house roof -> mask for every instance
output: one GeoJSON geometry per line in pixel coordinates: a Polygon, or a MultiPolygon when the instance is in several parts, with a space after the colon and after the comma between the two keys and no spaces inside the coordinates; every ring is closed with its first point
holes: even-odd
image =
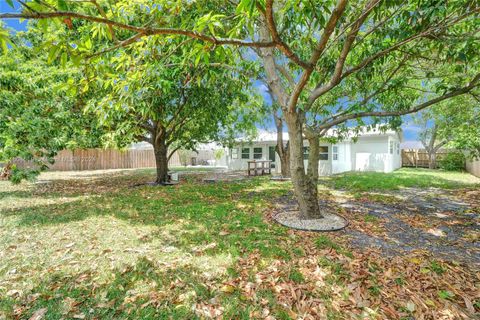
{"type": "MultiPolygon", "coordinates": [[[[358,135],[359,137],[387,135],[392,136],[398,136],[403,141],[403,135],[401,131],[397,131],[389,129],[390,130],[380,130],[380,127],[377,127],[373,129],[369,129],[366,127],[361,128],[358,135]]],[[[240,138],[237,142],[276,142],[277,138],[277,133],[274,131],[263,130],[259,130],[256,138],[252,140],[240,138]]],[[[335,132],[335,129],[329,129],[326,136],[334,136],[335,132]]],[[[288,132],[283,132],[283,140],[288,141],[289,139],[288,132]]],[[[348,134],[348,138],[345,140],[348,140],[355,136],[355,134],[352,130],[352,132],[348,134]]]]}

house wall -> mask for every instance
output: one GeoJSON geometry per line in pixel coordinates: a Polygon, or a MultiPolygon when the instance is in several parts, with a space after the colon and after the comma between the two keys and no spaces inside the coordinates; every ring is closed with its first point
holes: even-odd
{"type": "Polygon", "coordinates": [[[397,136],[391,136],[384,135],[380,136],[369,136],[359,137],[357,141],[351,145],[352,153],[351,151],[352,170],[359,171],[391,172],[401,167],[400,141],[397,136]],[[390,143],[393,143],[393,151],[390,153],[390,143]]]}
{"type": "MultiPolygon", "coordinates": [[[[320,146],[328,146],[328,160],[319,160],[319,175],[322,176],[350,171],[366,171],[391,172],[401,167],[401,160],[400,139],[398,135],[386,135],[360,136],[356,142],[350,141],[340,142],[336,144],[321,143],[320,146]],[[336,160],[333,159],[333,146],[338,147],[338,156],[336,160]],[[393,144],[393,153],[390,153],[390,143],[393,144]]],[[[253,148],[258,147],[262,147],[262,156],[261,160],[268,160],[268,151],[270,146],[275,147],[275,142],[270,141],[268,142],[258,142],[250,144],[239,145],[235,147],[238,151],[238,159],[232,159],[231,150],[227,150],[225,162],[230,170],[247,170],[249,161],[253,160],[253,148]],[[244,146],[250,148],[249,159],[241,159],[241,150],[244,146]]],[[[275,152],[275,168],[271,171],[279,175],[281,171],[281,166],[279,156],[275,152]]],[[[308,160],[304,160],[305,170],[308,166],[308,160]]],[[[308,141],[304,141],[304,145],[308,147],[308,141]]]]}
{"type": "MultiPolygon", "coordinates": [[[[276,147],[276,142],[259,142],[251,144],[240,144],[231,149],[227,151],[226,162],[229,169],[234,171],[243,170],[247,170],[248,166],[248,161],[253,160],[253,149],[258,147],[262,147],[262,158],[257,160],[269,160],[269,147],[276,147]],[[250,148],[250,153],[248,159],[241,159],[241,152],[242,148],[250,148]],[[238,149],[238,156],[236,160],[232,157],[233,149],[238,149]]],[[[319,160],[319,175],[330,175],[332,172],[332,145],[325,143],[321,143],[320,146],[328,146],[328,160],[319,160]]],[[[271,169],[273,173],[280,174],[281,172],[281,164],[280,159],[277,153],[275,151],[275,168],[271,169]]],[[[307,169],[308,164],[308,160],[304,160],[305,169],[307,169]]],[[[308,146],[308,141],[305,141],[303,145],[308,146]]]]}
{"type": "MultiPolygon", "coordinates": [[[[226,159],[225,161],[229,169],[234,171],[243,170],[247,170],[248,166],[248,161],[254,160],[253,152],[255,148],[262,148],[262,155],[261,159],[255,159],[258,160],[269,160],[269,147],[275,147],[276,144],[267,142],[263,143],[244,144],[240,144],[231,149],[226,150],[226,159]],[[249,148],[249,159],[242,159],[242,148],[249,148]],[[237,149],[237,155],[238,155],[236,159],[233,158],[233,149],[237,149]]],[[[275,167],[272,172],[280,172],[280,160],[277,154],[275,152],[275,167]]]]}
{"type": "Polygon", "coordinates": [[[333,146],[332,144],[331,158],[332,168],[331,173],[334,174],[353,170],[352,169],[351,154],[351,142],[341,142],[334,145],[338,147],[338,156],[337,160],[333,160],[333,146]]]}

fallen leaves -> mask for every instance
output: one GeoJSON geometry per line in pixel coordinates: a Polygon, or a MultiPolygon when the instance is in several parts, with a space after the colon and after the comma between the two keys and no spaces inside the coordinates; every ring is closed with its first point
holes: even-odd
{"type": "Polygon", "coordinates": [[[31,320],[40,320],[44,318],[45,314],[46,314],[48,309],[46,308],[41,308],[34,312],[32,316],[28,319],[31,320]]]}

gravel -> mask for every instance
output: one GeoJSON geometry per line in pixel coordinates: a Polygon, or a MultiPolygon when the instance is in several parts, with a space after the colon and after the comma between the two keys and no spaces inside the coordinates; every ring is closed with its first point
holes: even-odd
{"type": "Polygon", "coordinates": [[[316,219],[300,219],[299,215],[299,211],[294,211],[283,211],[276,214],[273,218],[279,223],[287,227],[300,230],[311,231],[336,231],[345,228],[348,224],[347,220],[338,215],[326,212],[322,213],[324,218],[316,219]]]}

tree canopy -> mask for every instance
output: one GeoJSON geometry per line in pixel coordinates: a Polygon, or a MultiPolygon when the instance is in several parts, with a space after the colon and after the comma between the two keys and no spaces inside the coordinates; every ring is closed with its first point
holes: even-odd
{"type": "MultiPolygon", "coordinates": [[[[478,29],[480,8],[478,1],[460,0],[385,1],[379,0],[350,1],[346,0],[312,1],[280,0],[249,0],[231,1],[201,0],[197,1],[139,0],[118,1],[112,4],[106,1],[72,2],[52,0],[22,2],[24,9],[22,13],[0,14],[0,18],[23,18],[40,20],[43,26],[63,26],[64,34],[50,45],[52,56],[69,56],[75,61],[82,57],[89,59],[127,47],[142,39],[153,41],[177,38],[181,41],[194,41],[197,47],[185,54],[206,64],[211,51],[248,47],[255,51],[262,63],[267,82],[282,110],[290,137],[290,164],[294,189],[303,217],[321,217],[317,196],[316,174],[305,173],[303,154],[304,126],[313,142],[329,128],[347,126],[354,121],[360,125],[381,117],[398,123],[398,116],[416,112],[440,102],[474,90],[480,82],[478,29]],[[435,86],[435,92],[427,98],[420,93],[426,81],[435,86]],[[86,30],[81,39],[72,45],[69,36],[79,30],[86,30]],[[97,40],[98,36],[106,38],[107,42],[97,40]],[[455,66],[445,73],[448,65],[455,66]]],[[[319,160],[314,157],[309,160],[310,165],[317,166],[319,160]]]]}
{"type": "MultiPolygon", "coordinates": [[[[78,79],[79,74],[77,69],[63,70],[54,65],[47,64],[46,57],[32,48],[20,46],[10,54],[2,56],[0,60],[0,161],[10,162],[17,157],[27,161],[32,161],[28,170],[22,170],[13,165],[11,178],[13,182],[18,182],[24,178],[33,178],[41,170],[46,168],[53,160],[58,151],[68,148],[77,148],[97,146],[101,143],[101,130],[92,116],[84,113],[84,99],[88,97],[82,96],[71,97],[67,92],[68,88],[65,84],[71,79],[78,79]]],[[[17,45],[26,40],[26,35],[18,34],[14,41],[17,45]]]]}
{"type": "MultiPolygon", "coordinates": [[[[91,88],[104,91],[105,95],[99,100],[93,98],[88,109],[98,115],[104,125],[111,128],[110,133],[118,138],[131,141],[140,140],[145,141],[153,145],[157,161],[157,183],[165,183],[168,168],[167,161],[177,149],[194,150],[199,144],[214,141],[226,143],[245,130],[252,130],[258,117],[257,109],[258,101],[255,93],[250,87],[250,77],[238,73],[236,61],[232,60],[236,56],[213,50],[203,57],[204,63],[200,65],[198,60],[191,59],[188,53],[196,47],[190,43],[186,44],[176,39],[156,39],[156,41],[139,40],[133,45],[116,53],[111,59],[102,59],[88,70],[85,85],[91,88]]],[[[249,68],[245,63],[242,68],[249,68]]]]}

